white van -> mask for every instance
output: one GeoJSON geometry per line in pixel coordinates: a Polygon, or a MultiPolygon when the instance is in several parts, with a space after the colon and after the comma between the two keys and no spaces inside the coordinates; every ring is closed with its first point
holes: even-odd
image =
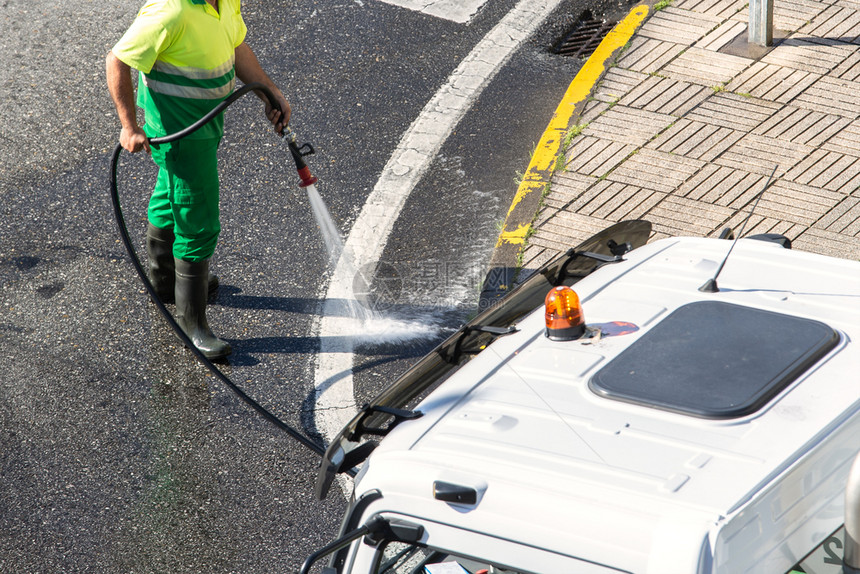
{"type": "Polygon", "coordinates": [[[791,250],[783,236],[759,236],[734,242],[723,239],[669,238],[646,244],[652,228],[645,220],[618,223],[540,269],[496,306],[485,311],[424,358],[362,411],[329,446],[317,483],[318,495],[324,498],[338,472],[354,474],[354,492],[339,539],[308,558],[301,572],[348,573],[720,574],[857,573],[860,523],[860,410],[860,263],[791,250]]]}

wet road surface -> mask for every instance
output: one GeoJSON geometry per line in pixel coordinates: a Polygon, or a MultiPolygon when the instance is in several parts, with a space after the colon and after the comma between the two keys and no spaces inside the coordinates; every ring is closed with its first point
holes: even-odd
{"type": "MultiPolygon", "coordinates": [[[[117,235],[107,192],[109,156],[119,129],[104,83],[104,55],[132,20],[140,2],[0,0],[0,301],[0,572],[294,572],[305,557],[335,534],[346,502],[338,495],[320,503],[312,496],[318,457],[255,414],[181,348],[145,294],[117,235]]],[[[513,4],[512,0],[490,1],[467,26],[368,0],[244,1],[250,43],[266,69],[287,94],[294,108],[293,128],[318,149],[309,162],[338,225],[347,230],[404,130],[464,55],[513,4]]],[[[225,373],[273,413],[316,440],[311,370],[319,341],[310,328],[320,309],[326,271],[326,255],[285,147],[266,127],[259,102],[248,97],[230,109],[220,155],[223,232],[212,264],[223,285],[208,313],[213,329],[235,347],[225,373]]],[[[534,75],[503,72],[490,91],[481,114],[467,117],[462,131],[441,152],[437,179],[424,181],[385,256],[417,275],[430,262],[472,268],[488,256],[500,221],[515,190],[513,174],[523,167],[549,116],[539,109],[531,122],[513,121],[511,145],[499,156],[509,173],[490,171],[480,158],[494,151],[470,143],[491,121],[536,104],[534,97],[506,98],[518,77],[533,84],[554,73],[551,89],[564,91],[575,65],[537,67],[539,47],[512,63],[534,75]]],[[[123,209],[140,254],[147,196],[156,172],[146,157],[123,154],[119,180],[123,209]]],[[[436,341],[431,339],[412,345],[366,347],[360,357],[361,395],[371,395],[436,341]]],[[[439,280],[422,303],[446,329],[458,325],[478,298],[475,287],[459,279],[453,285],[439,280]]],[[[558,100],[554,93],[542,103],[550,113],[558,100]]]]}

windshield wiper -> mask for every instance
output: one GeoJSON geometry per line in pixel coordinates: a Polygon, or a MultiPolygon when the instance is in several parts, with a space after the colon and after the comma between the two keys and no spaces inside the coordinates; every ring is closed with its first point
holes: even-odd
{"type": "MultiPolygon", "coordinates": [[[[424,526],[402,520],[390,519],[377,515],[369,520],[363,525],[347,533],[309,556],[303,564],[299,574],[307,574],[313,564],[322,558],[346,547],[360,538],[367,536],[370,543],[375,545],[384,540],[396,541],[408,543],[414,543],[420,540],[424,533],[424,526]]],[[[323,568],[323,574],[333,574],[337,571],[332,568],[323,568]]]]}

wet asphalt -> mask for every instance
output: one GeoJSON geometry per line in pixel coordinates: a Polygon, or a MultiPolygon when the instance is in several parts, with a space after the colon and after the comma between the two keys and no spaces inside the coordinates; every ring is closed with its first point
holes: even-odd
{"type": "MultiPolygon", "coordinates": [[[[146,296],[117,234],[108,193],[108,160],[119,130],[104,82],[104,55],[133,19],[139,0],[0,1],[0,572],[295,572],[306,556],[335,535],[346,501],[339,495],[320,502],[312,496],[318,457],[252,412],[183,349],[146,296]]],[[[514,0],[491,0],[467,27],[368,0],[243,1],[249,44],[294,105],[293,129],[318,150],[309,160],[337,225],[347,230],[405,129],[472,46],[513,6],[514,0]]],[[[212,264],[223,285],[208,313],[213,329],[236,349],[223,372],[275,415],[316,441],[311,384],[314,356],[319,344],[312,331],[326,272],[326,255],[285,146],[266,127],[259,102],[249,97],[230,108],[220,154],[223,232],[212,264]]],[[[429,261],[471,270],[486,259],[515,187],[512,183],[578,64],[550,62],[535,43],[515,59],[444,149],[432,177],[421,183],[385,256],[415,273],[429,261]],[[537,87],[533,95],[508,96],[516,79],[537,87]],[[512,142],[502,150],[490,127],[499,123],[512,142]],[[525,109],[534,110],[530,122],[501,120],[525,109]],[[483,159],[496,154],[501,170],[489,169],[483,159]]],[[[118,177],[123,212],[140,254],[146,203],[156,170],[145,156],[122,154],[118,177]]],[[[369,396],[435,341],[418,345],[366,349],[361,356],[361,395],[369,396]]],[[[438,298],[428,305],[446,328],[458,325],[477,301],[477,285],[437,278],[438,298]]]]}

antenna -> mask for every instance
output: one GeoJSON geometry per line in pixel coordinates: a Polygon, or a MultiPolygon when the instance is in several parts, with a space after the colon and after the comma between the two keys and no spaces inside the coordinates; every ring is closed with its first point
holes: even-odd
{"type": "Polygon", "coordinates": [[[698,290],[702,292],[712,293],[719,292],[717,283],[717,279],[728,259],[737,242],[742,235],[748,221],[755,210],[761,197],[770,184],[777,169],[778,165],[775,165],[773,170],[764,187],[757,195],[752,208],[743,223],[739,232],[732,243],[729,250],[716,272],[713,278],[706,281],[698,290]]]}

